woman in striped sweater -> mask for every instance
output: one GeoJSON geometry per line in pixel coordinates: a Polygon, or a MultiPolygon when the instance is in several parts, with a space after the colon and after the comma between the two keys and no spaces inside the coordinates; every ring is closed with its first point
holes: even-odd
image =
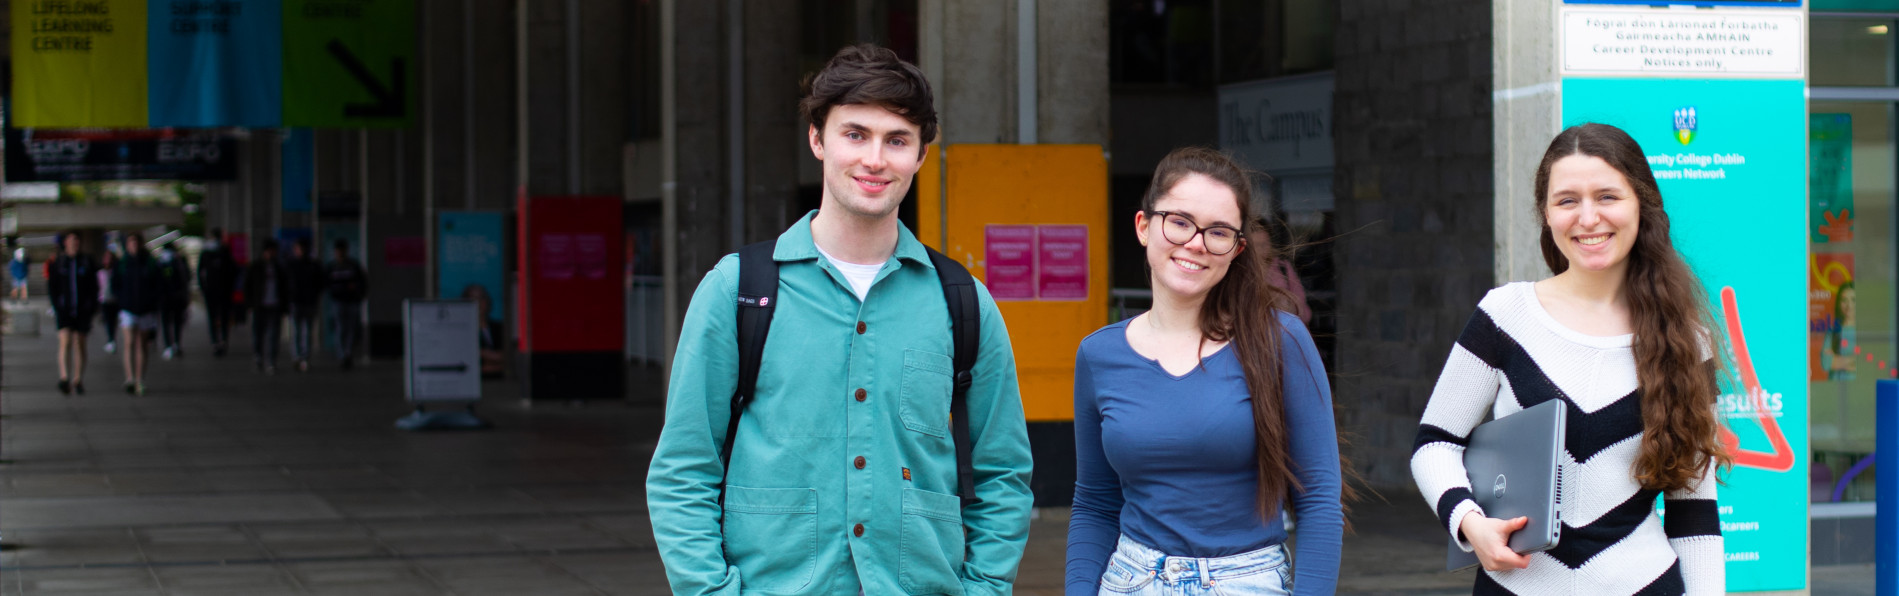
{"type": "Polygon", "coordinates": [[[1721,594],[1725,588],[1714,470],[1728,460],[1717,438],[1717,355],[1724,353],[1700,282],[1671,244],[1669,221],[1654,177],[1638,144],[1620,128],[1587,123],[1564,131],[1553,140],[1536,173],[1535,194],[1543,257],[1555,276],[1540,281],[1512,283],[1488,292],[1455,345],[1425,410],[1412,460],[1413,478],[1459,546],[1475,552],[1485,569],[1476,578],[1475,594],[1721,594]],[[1472,499],[1462,457],[1470,433],[1488,410],[1498,418],[1555,398],[1569,409],[1563,465],[1562,532],[1556,547],[1524,556],[1511,551],[1506,540],[1528,520],[1488,518],[1472,499]],[[1666,500],[1666,521],[1657,516],[1654,505],[1658,494],[1666,500]]]}

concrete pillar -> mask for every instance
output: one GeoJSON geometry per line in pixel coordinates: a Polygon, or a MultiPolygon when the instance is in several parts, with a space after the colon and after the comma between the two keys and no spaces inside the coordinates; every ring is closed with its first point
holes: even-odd
{"type": "Polygon", "coordinates": [[[1533,209],[1534,175],[1547,144],[1561,128],[1561,90],[1556,48],[1548,33],[1554,30],[1558,4],[1545,2],[1497,2],[1491,11],[1497,27],[1492,43],[1494,86],[1494,162],[1496,254],[1495,283],[1540,279],[1550,273],[1541,256],[1538,234],[1542,226],[1533,209]]]}
{"type": "MultiPolygon", "coordinates": [[[[630,83],[626,80],[627,6],[617,0],[521,1],[515,2],[517,23],[515,55],[516,81],[516,182],[530,197],[582,195],[624,197],[623,150],[632,135],[628,114],[630,83]]],[[[611,352],[536,352],[527,354],[525,373],[530,398],[570,399],[621,394],[622,354],[617,348],[611,352]]],[[[607,249],[620,251],[616,235],[607,249]]],[[[529,319],[524,325],[531,331],[535,322],[529,319]]]]}
{"type": "Polygon", "coordinates": [[[1109,32],[1109,3],[1081,0],[1036,0],[1037,41],[1038,142],[1053,144],[1094,144],[1106,147],[1109,141],[1110,96],[1108,54],[1109,32]]]}
{"type": "Polygon", "coordinates": [[[809,155],[806,127],[797,113],[797,102],[802,95],[801,30],[784,24],[800,22],[800,3],[777,0],[745,0],[743,10],[743,99],[745,234],[734,246],[774,238],[804,213],[793,213],[798,191],[799,155],[809,155]]]}
{"type": "Polygon", "coordinates": [[[1351,455],[1372,486],[1404,490],[1414,486],[1407,464],[1419,419],[1441,366],[1478,299],[1494,284],[1494,196],[1492,116],[1492,1],[1456,0],[1402,6],[1368,0],[1348,0],[1339,4],[1340,20],[1336,35],[1335,152],[1336,227],[1341,233],[1334,250],[1338,292],[1336,371],[1340,426],[1358,434],[1351,455]]]}

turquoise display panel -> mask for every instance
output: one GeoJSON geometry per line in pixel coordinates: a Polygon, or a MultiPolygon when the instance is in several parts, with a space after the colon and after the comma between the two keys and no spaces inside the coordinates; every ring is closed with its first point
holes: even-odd
{"type": "Polygon", "coordinates": [[[273,127],[282,124],[283,88],[282,47],[282,3],[278,0],[154,0],[148,4],[148,107],[151,127],[273,127]]]}
{"type": "Polygon", "coordinates": [[[1737,440],[1736,465],[1724,475],[1719,498],[1730,592],[1804,589],[1808,547],[1808,481],[1807,284],[1807,111],[1804,83],[1799,80],[1564,79],[1562,90],[1563,126],[1599,121],[1625,129],[1641,144],[1656,175],[1671,220],[1672,239],[1704,282],[1735,359],[1733,373],[1724,383],[1719,407],[1737,440]]]}

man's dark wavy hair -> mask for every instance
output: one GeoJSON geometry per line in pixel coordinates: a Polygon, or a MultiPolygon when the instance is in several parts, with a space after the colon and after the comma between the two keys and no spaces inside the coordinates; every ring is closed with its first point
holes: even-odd
{"type": "Polygon", "coordinates": [[[920,128],[919,149],[935,140],[938,124],[931,87],[924,75],[915,65],[904,61],[892,50],[870,44],[859,44],[842,48],[820,72],[808,77],[803,84],[805,94],[798,105],[803,119],[822,133],[831,108],[841,105],[860,104],[878,105],[900,115],[920,128]]]}

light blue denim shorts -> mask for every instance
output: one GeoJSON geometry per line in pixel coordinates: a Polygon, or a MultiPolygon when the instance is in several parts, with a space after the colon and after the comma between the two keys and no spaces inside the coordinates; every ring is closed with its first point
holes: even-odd
{"type": "Polygon", "coordinates": [[[1166,596],[1289,596],[1292,583],[1291,568],[1282,545],[1274,545],[1249,552],[1225,557],[1203,558],[1169,556],[1122,535],[1102,576],[1100,595],[1166,596]]]}

